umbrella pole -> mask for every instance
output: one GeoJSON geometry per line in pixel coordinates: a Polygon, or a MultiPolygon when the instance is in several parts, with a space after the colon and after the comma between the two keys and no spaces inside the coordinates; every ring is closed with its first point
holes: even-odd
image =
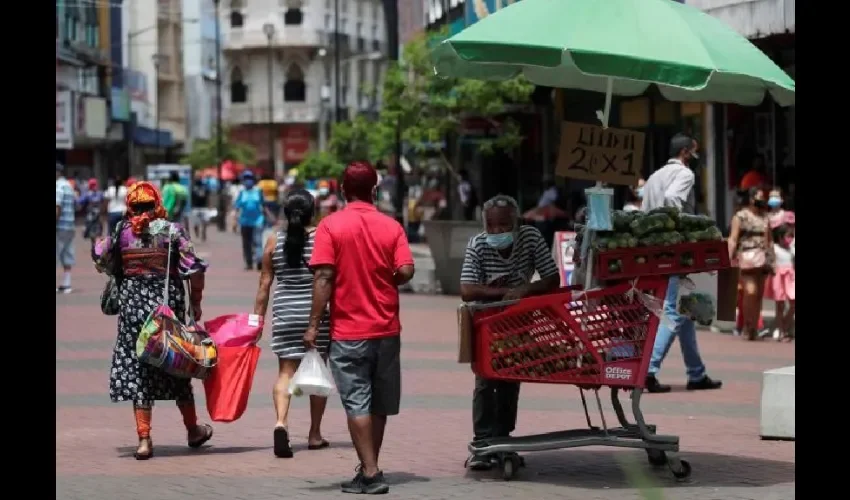
{"type": "MultiPolygon", "coordinates": [[[[585,290],[590,290],[593,283],[593,272],[595,253],[593,249],[593,243],[596,237],[596,231],[588,230],[585,236],[590,240],[590,248],[588,252],[588,262],[586,267],[585,286],[585,290]]],[[[607,129],[610,115],[610,111],[613,91],[613,78],[609,77],[606,80],[606,90],[604,108],[601,113],[600,119],[603,129],[607,129]]],[[[603,187],[602,181],[597,181],[595,187],[596,189],[603,187]]]]}
{"type": "Polygon", "coordinates": [[[606,80],[606,89],[604,109],[602,113],[601,121],[603,129],[607,129],[610,115],[610,111],[613,91],[613,78],[609,77],[606,80]]]}

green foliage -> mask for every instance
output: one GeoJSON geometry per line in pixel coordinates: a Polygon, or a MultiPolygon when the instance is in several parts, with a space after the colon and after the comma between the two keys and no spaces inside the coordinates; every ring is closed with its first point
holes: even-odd
{"type": "MultiPolygon", "coordinates": [[[[217,166],[216,149],[216,137],[214,136],[209,140],[193,140],[191,152],[179,160],[183,164],[187,164],[191,165],[193,169],[200,169],[217,166]]],[[[227,130],[224,130],[222,137],[222,162],[229,160],[236,163],[248,166],[254,165],[256,161],[256,150],[250,145],[235,141],[231,141],[227,130]]]]}
{"type": "Polygon", "coordinates": [[[444,33],[423,35],[404,46],[402,62],[389,67],[383,88],[383,104],[379,120],[380,128],[392,130],[398,124],[401,128],[403,139],[419,151],[430,149],[429,145],[443,140],[446,136],[456,133],[464,117],[481,117],[499,125],[497,137],[482,139],[476,143],[482,152],[488,153],[497,148],[507,150],[517,147],[523,140],[517,123],[509,119],[494,119],[505,112],[508,104],[523,104],[528,102],[535,86],[521,76],[501,82],[490,82],[466,79],[446,78],[435,74],[431,61],[429,48],[444,38],[444,33]]]}
{"type": "Polygon", "coordinates": [[[336,123],[332,125],[331,136],[328,146],[329,152],[343,165],[356,161],[368,160],[373,163],[385,158],[392,150],[394,137],[392,128],[388,128],[380,121],[376,122],[368,119],[365,115],[359,114],[351,121],[336,123]]]}
{"type": "Polygon", "coordinates": [[[297,165],[298,175],[298,180],[302,181],[310,179],[317,179],[326,178],[339,179],[342,175],[345,166],[332,154],[328,152],[310,152],[305,159],[297,165]]]}

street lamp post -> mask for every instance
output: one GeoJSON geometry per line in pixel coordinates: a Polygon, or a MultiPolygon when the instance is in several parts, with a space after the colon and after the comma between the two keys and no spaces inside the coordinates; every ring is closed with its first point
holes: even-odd
{"type": "Polygon", "coordinates": [[[341,39],[340,32],[339,16],[340,12],[339,5],[339,0],[334,0],[334,85],[334,119],[335,123],[340,123],[340,37],[341,39]]]}
{"type": "MultiPolygon", "coordinates": [[[[394,138],[394,150],[396,174],[396,195],[394,201],[396,218],[403,226],[404,218],[404,201],[407,191],[402,163],[401,123],[396,123],[394,138]]],[[[384,12],[384,17],[387,24],[387,34],[388,54],[390,59],[396,63],[399,61],[399,47],[400,49],[398,0],[383,0],[384,12]]]]}
{"type": "Polygon", "coordinates": [[[162,61],[162,56],[156,52],[152,57],[155,70],[155,83],[156,93],[155,116],[155,136],[156,152],[159,156],[161,147],[160,140],[160,108],[159,77],[160,65],[162,61]]]}
{"type": "Polygon", "coordinates": [[[218,227],[221,232],[226,231],[226,219],[225,215],[227,207],[224,195],[224,183],[222,177],[223,147],[222,114],[222,104],[221,49],[220,11],[219,10],[220,0],[213,0],[215,17],[215,50],[216,78],[215,82],[216,88],[216,162],[218,178],[218,227]]]}
{"type": "Polygon", "coordinates": [[[274,95],[273,90],[273,50],[272,43],[275,32],[275,26],[271,23],[266,23],[263,27],[263,31],[267,38],[268,45],[267,64],[267,74],[268,102],[269,106],[268,111],[268,141],[270,164],[270,168],[271,172],[275,172],[276,168],[274,145],[274,108],[273,99],[274,95]]]}

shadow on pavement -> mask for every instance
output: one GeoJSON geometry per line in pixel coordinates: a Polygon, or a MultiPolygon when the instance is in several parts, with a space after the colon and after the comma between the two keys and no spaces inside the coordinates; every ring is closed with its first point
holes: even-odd
{"type": "MultiPolygon", "coordinates": [[[[766,487],[795,481],[795,463],[710,453],[681,451],[679,457],[689,462],[693,472],[688,480],[676,481],[668,467],[654,467],[649,464],[644,451],[620,451],[593,449],[576,449],[547,452],[524,454],[528,466],[521,469],[513,481],[547,484],[588,489],[633,489],[639,486],[650,488],[670,488],[699,486],[704,487],[766,487]],[[635,475],[639,475],[643,485],[635,484],[635,475]],[[627,474],[626,467],[632,468],[627,474]]],[[[495,468],[489,472],[467,472],[465,477],[483,480],[501,480],[501,471],[495,468]]]]}
{"type": "MultiPolygon", "coordinates": [[[[247,446],[241,447],[208,445],[198,449],[193,449],[183,445],[156,445],[154,442],[154,452],[156,457],[174,457],[209,454],[235,454],[266,450],[271,450],[272,446],[247,446]]],[[[119,447],[117,449],[120,458],[132,457],[137,447],[119,447]]]]}
{"type": "Polygon", "coordinates": [[[296,453],[300,452],[319,453],[325,450],[344,449],[353,449],[353,444],[349,441],[332,441],[328,447],[323,449],[317,450],[308,450],[308,444],[304,442],[291,443],[292,450],[296,453]]]}
{"type": "MultiPolygon", "coordinates": [[[[432,481],[429,478],[406,472],[386,472],[385,478],[390,487],[398,486],[410,483],[424,483],[432,481]]],[[[305,491],[318,492],[338,491],[342,482],[351,478],[342,476],[338,479],[331,483],[304,488],[305,491]]],[[[353,476],[353,471],[351,475],[353,476]]]]}

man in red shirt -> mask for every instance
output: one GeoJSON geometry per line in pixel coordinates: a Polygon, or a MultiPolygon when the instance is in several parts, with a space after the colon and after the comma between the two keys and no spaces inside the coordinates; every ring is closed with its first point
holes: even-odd
{"type": "Polygon", "coordinates": [[[381,213],[375,207],[377,172],[366,162],[355,162],[347,166],[343,175],[342,193],[347,202],[345,208],[324,218],[317,227],[310,265],[314,272],[314,282],[310,322],[303,340],[308,348],[314,348],[322,315],[330,302],[331,328],[331,345],[329,351],[329,364],[347,416],[350,434],[360,462],[354,480],[341,484],[343,493],[383,494],[389,489],[378,466],[378,460],[388,416],[398,414],[401,394],[399,297],[398,288],[411,280],[414,273],[414,263],[403,227],[392,218],[381,213]]]}

